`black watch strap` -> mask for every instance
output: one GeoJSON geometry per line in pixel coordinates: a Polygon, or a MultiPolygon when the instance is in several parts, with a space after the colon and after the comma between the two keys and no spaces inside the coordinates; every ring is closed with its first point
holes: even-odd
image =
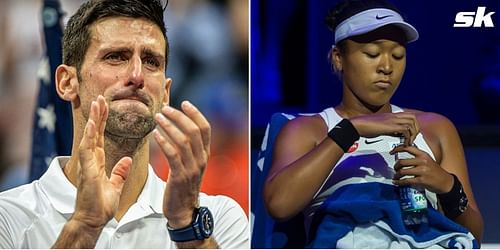
{"type": "Polygon", "coordinates": [[[197,240],[201,240],[206,239],[210,237],[213,231],[213,218],[210,212],[207,207],[201,207],[195,209],[193,213],[193,219],[191,223],[184,228],[176,229],[171,228],[167,222],[167,227],[169,234],[171,240],[175,242],[183,242],[197,240]]]}
{"type": "Polygon", "coordinates": [[[174,229],[170,228],[167,223],[167,225],[169,234],[172,241],[177,242],[183,242],[187,241],[198,240],[197,234],[195,232],[192,227],[192,224],[180,229],[174,229]]]}

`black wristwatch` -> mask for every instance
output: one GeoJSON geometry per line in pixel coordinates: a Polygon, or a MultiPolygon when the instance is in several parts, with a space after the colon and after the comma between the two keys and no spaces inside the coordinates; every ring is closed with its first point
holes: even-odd
{"type": "Polygon", "coordinates": [[[212,234],[214,226],[213,216],[210,211],[207,207],[199,207],[194,210],[193,217],[191,224],[183,228],[178,229],[174,229],[170,227],[167,222],[168,231],[172,241],[177,242],[183,242],[195,240],[201,240],[209,238],[212,234]]]}

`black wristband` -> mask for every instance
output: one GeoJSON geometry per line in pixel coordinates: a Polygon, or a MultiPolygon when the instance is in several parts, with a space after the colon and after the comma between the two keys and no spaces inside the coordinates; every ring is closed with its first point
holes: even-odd
{"type": "Polygon", "coordinates": [[[437,195],[438,197],[445,216],[451,219],[454,219],[460,215],[465,211],[467,207],[468,201],[467,197],[459,180],[454,174],[450,174],[453,176],[454,180],[453,186],[451,190],[447,193],[437,195]]]}
{"type": "Polygon", "coordinates": [[[328,132],[328,136],[343,149],[344,152],[348,152],[349,149],[359,138],[360,137],[358,132],[352,124],[348,119],[343,119],[333,128],[328,132]]]}

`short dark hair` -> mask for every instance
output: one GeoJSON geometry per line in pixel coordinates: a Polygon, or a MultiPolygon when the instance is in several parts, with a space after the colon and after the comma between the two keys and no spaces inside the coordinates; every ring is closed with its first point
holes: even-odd
{"type": "Polygon", "coordinates": [[[165,65],[168,65],[169,46],[163,15],[164,10],[169,1],[163,6],[159,0],[90,0],[81,5],[77,11],[69,20],[67,26],[64,31],[63,38],[63,64],[77,67],[77,72],[79,72],[83,63],[86,52],[90,44],[90,27],[94,22],[107,17],[121,17],[144,18],[157,25],[160,29],[165,40],[165,65]]]}

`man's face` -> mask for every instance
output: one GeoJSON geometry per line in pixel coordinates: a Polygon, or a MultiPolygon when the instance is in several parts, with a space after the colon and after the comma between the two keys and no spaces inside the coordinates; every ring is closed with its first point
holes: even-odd
{"type": "Polygon", "coordinates": [[[142,138],[155,128],[154,114],[159,112],[163,102],[168,102],[168,93],[171,80],[165,78],[165,40],[158,26],[148,20],[123,17],[112,17],[100,20],[91,26],[91,40],[80,71],[81,79],[79,91],[79,96],[81,104],[80,108],[84,119],[88,120],[91,102],[97,99],[97,95],[103,95],[109,106],[109,115],[106,128],[106,133],[125,138],[142,138]]]}

